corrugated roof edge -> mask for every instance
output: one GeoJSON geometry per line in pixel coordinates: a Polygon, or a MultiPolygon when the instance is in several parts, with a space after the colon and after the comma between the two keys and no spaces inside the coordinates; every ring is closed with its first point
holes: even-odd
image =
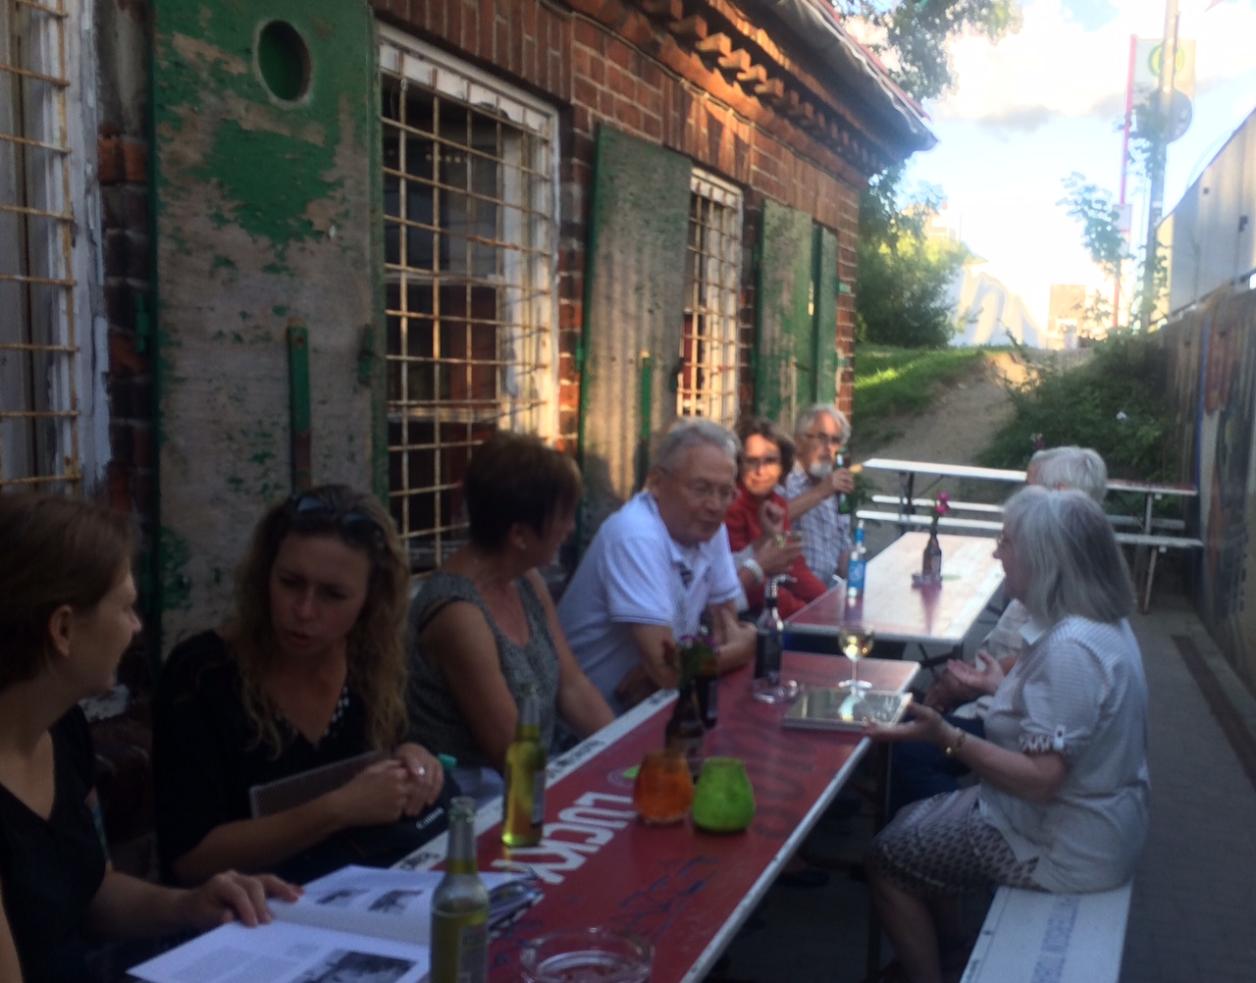
{"type": "Polygon", "coordinates": [[[841,23],[838,12],[825,0],[767,0],[768,4],[785,24],[795,30],[799,39],[827,62],[836,53],[844,63],[833,66],[846,80],[855,84],[856,90],[873,104],[882,103],[903,126],[900,135],[912,150],[926,150],[936,145],[937,139],[927,125],[928,115],[920,104],[893,81],[884,65],[877,56],[849,34],[841,23]]]}

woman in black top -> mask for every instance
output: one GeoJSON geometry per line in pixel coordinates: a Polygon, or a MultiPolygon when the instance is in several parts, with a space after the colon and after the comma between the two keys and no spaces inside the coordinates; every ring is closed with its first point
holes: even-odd
{"type": "Polygon", "coordinates": [[[209,927],[234,917],[249,925],[269,919],[265,901],[267,891],[292,901],[298,892],[276,879],[221,873],[195,892],[159,887],[111,870],[100,835],[94,791],[94,758],[87,724],[76,702],[112,687],[116,666],[140,626],[134,611],[135,591],[130,572],[131,536],[124,517],[76,500],[36,495],[0,495],[0,539],[5,553],[0,568],[0,852],[0,981],[80,981],[86,978],[85,952],[88,935],[131,936],[209,927]]]}
{"type": "Polygon", "coordinates": [[[324,486],[296,496],[272,508],[259,523],[238,574],[235,618],[227,627],[193,636],[175,649],[164,668],[155,709],[155,767],[158,846],[165,874],[187,884],[229,867],[275,869],[302,881],[350,862],[389,862],[418,846],[441,828],[438,811],[419,819],[442,795],[445,775],[436,758],[416,744],[397,744],[405,731],[405,667],[402,633],[410,575],[389,516],[374,499],[342,486],[324,486]],[[379,757],[347,781],[290,807],[252,813],[250,789],[373,753],[379,757]]]}

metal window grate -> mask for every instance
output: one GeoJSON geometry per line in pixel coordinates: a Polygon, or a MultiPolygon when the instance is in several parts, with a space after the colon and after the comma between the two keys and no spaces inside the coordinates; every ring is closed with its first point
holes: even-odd
{"type": "Polygon", "coordinates": [[[387,400],[391,509],[416,571],[434,568],[466,539],[459,488],[472,449],[500,428],[553,434],[557,407],[554,308],[556,260],[556,122],[553,113],[413,42],[385,41],[381,49],[387,341],[387,400]]]}
{"type": "Polygon", "coordinates": [[[697,170],[691,176],[689,232],[686,262],[686,301],[681,349],[681,370],[677,390],[677,411],[679,415],[702,416],[732,427],[738,412],[738,370],[739,353],[738,306],[742,244],[742,198],[740,190],[697,170]]]}
{"type": "Polygon", "coordinates": [[[79,408],[76,383],[78,347],[75,328],[74,225],[70,168],[78,166],[71,154],[67,99],[71,86],[67,55],[67,26],[71,21],[65,0],[37,3],[26,0],[0,0],[0,311],[4,312],[0,325],[0,488],[31,486],[65,490],[79,487],[82,481],[78,442],[79,408]]]}

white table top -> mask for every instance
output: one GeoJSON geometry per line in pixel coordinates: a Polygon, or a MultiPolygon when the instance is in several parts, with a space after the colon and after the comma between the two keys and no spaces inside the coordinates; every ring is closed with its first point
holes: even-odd
{"type": "Polygon", "coordinates": [[[859,610],[847,612],[844,589],[832,588],[786,621],[787,631],[805,634],[836,635],[844,618],[858,621],[873,628],[879,640],[959,645],[1003,581],[1002,564],[993,557],[993,545],[989,539],[966,536],[939,535],[943,555],[943,581],[940,586],[920,589],[912,586],[912,574],[919,572],[928,534],[914,531],[901,536],[868,563],[865,595],[859,610]]]}
{"type": "MultiPolygon", "coordinates": [[[[883,470],[968,479],[990,480],[1011,483],[1024,483],[1026,474],[1023,470],[999,469],[931,462],[922,462],[881,458],[873,458],[863,462],[864,469],[883,470]]],[[[1196,496],[1198,492],[1194,485],[1186,484],[1162,484],[1131,481],[1113,478],[1107,481],[1108,491],[1158,495],[1196,496]]]]}

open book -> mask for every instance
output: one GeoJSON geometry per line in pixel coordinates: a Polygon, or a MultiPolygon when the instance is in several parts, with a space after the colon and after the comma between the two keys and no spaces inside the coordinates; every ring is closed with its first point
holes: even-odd
{"type": "MultiPolygon", "coordinates": [[[[373,983],[416,983],[427,974],[430,958],[431,898],[444,872],[383,869],[349,866],[306,885],[303,896],[295,903],[270,901],[274,922],[251,930],[232,922],[129,970],[133,976],[151,983],[328,983],[349,980],[369,980],[373,983]]],[[[541,892],[533,878],[516,874],[480,873],[490,892],[490,927],[503,922],[538,899],[541,892]]]]}

